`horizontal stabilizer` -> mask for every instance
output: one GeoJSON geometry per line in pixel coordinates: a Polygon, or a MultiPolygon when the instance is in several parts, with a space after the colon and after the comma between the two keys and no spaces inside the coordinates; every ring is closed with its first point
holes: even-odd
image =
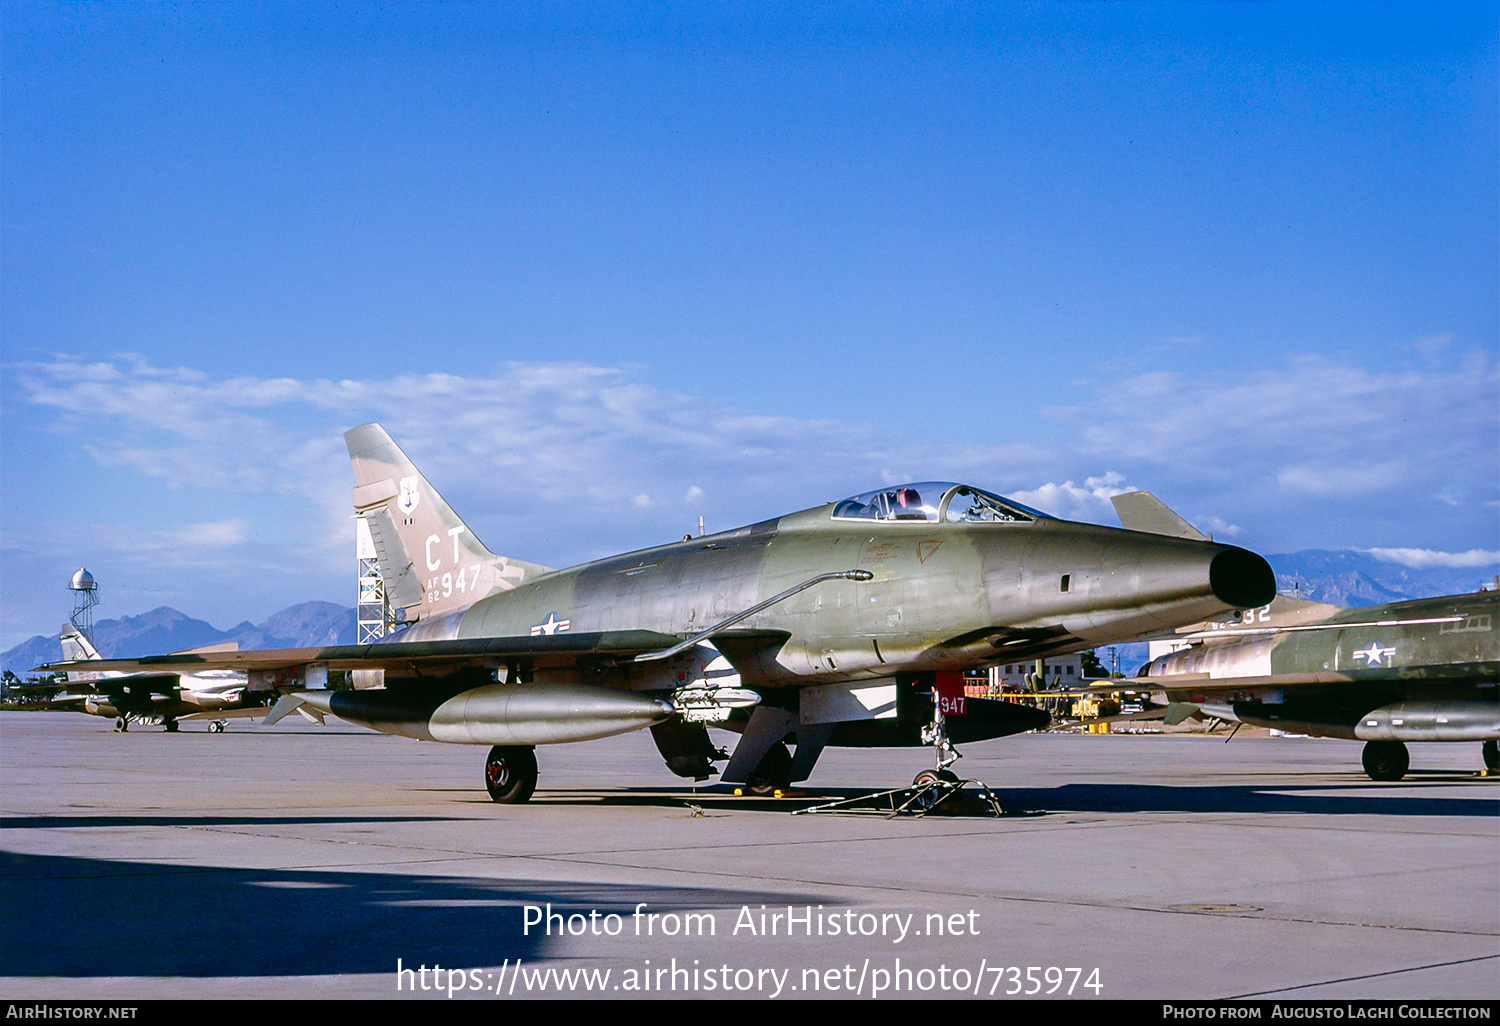
{"type": "Polygon", "coordinates": [[[1148,491],[1136,491],[1113,496],[1111,501],[1124,528],[1134,531],[1195,540],[1208,540],[1204,535],[1148,491]]]}

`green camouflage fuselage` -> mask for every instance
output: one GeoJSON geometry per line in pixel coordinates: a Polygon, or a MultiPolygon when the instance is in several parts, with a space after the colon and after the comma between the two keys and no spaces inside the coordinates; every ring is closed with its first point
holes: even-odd
{"type": "MultiPolygon", "coordinates": [[[[873,522],[833,519],[831,504],[712,536],[696,538],[546,573],[458,610],[425,619],[395,636],[400,642],[635,630],[687,637],[819,574],[854,569],[871,571],[869,582],[826,581],[773,606],[714,639],[752,684],[771,685],[886,677],[898,673],[962,669],[1126,640],[1269,599],[1271,572],[1260,557],[1233,547],[1051,519],[1022,523],[873,522]]],[[[447,553],[432,545],[440,573],[447,553]]]]}
{"type": "Polygon", "coordinates": [[[1147,675],[1158,678],[1172,701],[1194,703],[1247,723],[1322,735],[1369,740],[1484,740],[1500,736],[1500,636],[1494,628],[1500,613],[1500,592],[1480,592],[1345,610],[1318,623],[1303,625],[1281,634],[1218,639],[1154,660],[1147,675]],[[1276,675],[1286,683],[1246,684],[1227,693],[1215,689],[1214,678],[1266,678],[1276,675]],[[1172,681],[1173,674],[1205,674],[1209,679],[1172,681]]]}

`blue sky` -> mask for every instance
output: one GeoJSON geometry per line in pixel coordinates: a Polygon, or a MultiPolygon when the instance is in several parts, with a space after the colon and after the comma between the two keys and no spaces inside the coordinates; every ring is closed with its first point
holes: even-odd
{"type": "Polygon", "coordinates": [[[1407,550],[1402,558],[1488,567],[1500,561],[1500,78],[1496,4],[400,4],[33,4],[0,5],[4,144],[0,151],[0,648],[53,629],[68,613],[67,576],[86,564],[103,582],[103,617],[169,604],[224,627],[311,598],[354,603],[344,428],[379,419],[495,551],[556,566],[680,536],[703,514],[711,529],[737,525],[902,479],[965,479],[1079,519],[1112,522],[1109,493],[1147,487],[1205,529],[1265,553],[1313,547],[1407,550]]]}

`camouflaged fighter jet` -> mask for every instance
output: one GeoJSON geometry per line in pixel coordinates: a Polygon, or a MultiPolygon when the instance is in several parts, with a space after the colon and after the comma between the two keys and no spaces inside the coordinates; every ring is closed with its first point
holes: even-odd
{"type": "MultiPolygon", "coordinates": [[[[116,719],[115,732],[126,732],[132,722],[160,723],[168,733],[179,731],[179,720],[207,720],[209,732],[223,732],[230,717],[261,716],[267,711],[263,696],[247,692],[246,674],[232,670],[208,669],[193,673],[153,672],[124,673],[119,671],[74,669],[67,673],[65,689],[38,702],[42,709],[74,711],[116,719]]],[[[71,622],[63,625],[59,641],[65,657],[76,666],[98,666],[103,659],[81,630],[71,622]]],[[[236,643],[193,650],[191,654],[216,654],[237,649],[236,643]]],[[[21,686],[20,691],[55,691],[55,685],[21,686]]]]}
{"type": "Polygon", "coordinates": [[[1147,685],[1164,690],[1170,704],[1164,712],[1168,722],[1178,722],[1197,711],[1226,720],[1316,736],[1363,740],[1362,765],[1373,780],[1400,780],[1410,767],[1406,742],[1482,742],[1483,763],[1490,772],[1500,769],[1500,638],[1494,628],[1500,613],[1500,593],[1488,591],[1350,609],[1285,597],[1182,636],[1191,646],[1150,661],[1135,681],[1113,681],[1116,686],[1147,685]]]}
{"type": "Polygon", "coordinates": [[[727,757],[720,779],[764,791],[807,778],[824,746],[935,746],[951,762],[951,742],[990,739],[1045,726],[1047,714],[1002,700],[964,699],[960,674],[966,669],[1128,640],[1272,600],[1275,579],[1267,562],[1249,551],[1206,541],[1151,496],[1140,493],[1121,512],[1128,531],[1061,520],[966,484],[927,482],[888,487],[778,518],[559,570],[496,555],[486,548],[377,424],[345,433],[357,480],[352,505],[368,529],[390,602],[407,627],[374,644],[106,662],[102,665],[159,668],[188,664],[243,669],[259,688],[301,686],[278,702],[267,723],[296,710],[317,720],[329,713],[383,732],[423,739],[492,746],[485,767],[485,785],[496,802],[524,802],[537,784],[536,745],[586,740],[648,727],[670,770],[704,780],[727,757]],[[732,756],[713,745],[706,724],[741,734],[732,756]],[[325,690],[328,670],[354,670],[356,690],[325,690]]]}

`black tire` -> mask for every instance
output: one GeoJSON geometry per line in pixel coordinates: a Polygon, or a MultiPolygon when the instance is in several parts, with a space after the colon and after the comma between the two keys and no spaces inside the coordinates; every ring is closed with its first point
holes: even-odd
{"type": "Polygon", "coordinates": [[[1365,745],[1362,755],[1362,763],[1366,773],[1371,779],[1379,781],[1396,781],[1402,779],[1409,768],[1409,753],[1404,743],[1399,741],[1370,741],[1365,745]]]}
{"type": "Polygon", "coordinates": [[[1483,762],[1487,770],[1492,772],[1500,771],[1500,743],[1493,739],[1483,742],[1482,749],[1483,762]]]}
{"type": "Polygon", "coordinates": [[[749,774],[746,783],[746,789],[753,795],[771,795],[778,789],[790,788],[790,775],[793,758],[785,743],[778,741],[769,748],[754,771],[749,774]]]}
{"type": "Polygon", "coordinates": [[[915,798],[912,807],[927,812],[936,810],[956,794],[958,790],[944,785],[958,784],[959,778],[952,771],[946,770],[928,769],[920,772],[913,778],[913,789],[924,789],[915,798]]]}
{"type": "Polygon", "coordinates": [[[538,777],[538,770],[534,746],[495,746],[490,751],[485,764],[485,783],[487,791],[493,801],[504,804],[516,804],[528,801],[534,792],[538,777]]]}
{"type": "Polygon", "coordinates": [[[179,724],[174,720],[168,720],[163,724],[165,732],[174,733],[179,731],[179,724]]]}
{"type": "Polygon", "coordinates": [[[958,783],[960,779],[957,774],[947,769],[928,769],[920,772],[913,778],[913,787],[919,787],[927,783],[937,782],[958,783]]]}

